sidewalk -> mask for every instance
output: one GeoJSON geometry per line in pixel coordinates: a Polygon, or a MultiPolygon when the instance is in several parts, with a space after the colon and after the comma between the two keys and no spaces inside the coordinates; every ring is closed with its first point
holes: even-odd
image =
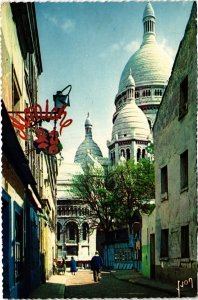
{"type": "MultiPolygon", "coordinates": [[[[114,270],[110,273],[118,279],[128,281],[135,284],[142,286],[148,287],[169,293],[171,295],[169,296],[178,297],[178,291],[176,290],[177,286],[177,283],[173,284],[164,283],[160,281],[147,278],[142,275],[142,274],[132,270],[114,270]]],[[[183,290],[180,287],[181,297],[193,297],[197,296],[195,290],[194,290],[190,288],[183,290]]]]}
{"type": "Polygon", "coordinates": [[[49,280],[47,280],[45,284],[42,284],[38,287],[30,294],[29,298],[32,299],[39,299],[37,298],[44,299],[53,299],[57,298],[58,299],[62,299],[64,298],[64,294],[66,281],[66,275],[52,275],[49,280]]]}

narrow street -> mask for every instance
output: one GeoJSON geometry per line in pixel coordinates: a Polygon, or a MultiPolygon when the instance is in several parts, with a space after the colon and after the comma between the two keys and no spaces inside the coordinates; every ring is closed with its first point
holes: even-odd
{"type": "Polygon", "coordinates": [[[171,296],[167,293],[157,290],[145,287],[139,286],[129,282],[115,278],[110,272],[102,272],[102,280],[96,284],[93,280],[92,273],[91,271],[78,271],[74,277],[68,271],[66,274],[66,285],[64,298],[138,298],[161,297],[169,297],[171,296]]]}

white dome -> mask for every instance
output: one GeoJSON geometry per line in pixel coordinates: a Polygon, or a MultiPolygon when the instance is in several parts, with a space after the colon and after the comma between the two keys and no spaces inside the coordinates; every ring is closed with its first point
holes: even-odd
{"type": "Polygon", "coordinates": [[[155,34],[155,16],[153,8],[151,4],[152,3],[148,3],[145,8],[143,16],[143,29],[144,27],[143,41],[140,47],[129,59],[122,72],[119,85],[118,94],[124,91],[127,78],[130,70],[132,72],[136,87],[140,87],[154,85],[167,85],[168,80],[170,76],[173,61],[171,57],[160,47],[156,41],[155,34]]]}
{"type": "Polygon", "coordinates": [[[163,50],[157,43],[150,35],[150,39],[143,43],[139,50],[134,53],[128,61],[122,73],[119,85],[119,89],[118,93],[122,92],[125,89],[127,77],[128,77],[129,71],[131,69],[135,81],[136,87],[143,86],[144,84],[149,85],[159,84],[166,85],[168,80],[171,73],[172,64],[172,60],[163,50]]]}
{"type": "Polygon", "coordinates": [[[78,163],[82,163],[87,155],[87,153],[90,153],[94,158],[97,157],[103,157],[102,153],[98,145],[93,141],[92,137],[88,136],[86,136],[84,140],[80,145],[77,150],[75,155],[74,162],[78,163]]]}
{"type": "Polygon", "coordinates": [[[140,108],[136,105],[135,100],[134,100],[129,103],[125,105],[118,115],[113,126],[112,136],[112,140],[115,140],[118,136],[118,140],[135,139],[148,140],[148,137],[150,133],[150,130],[148,122],[146,116],[140,108]]]}

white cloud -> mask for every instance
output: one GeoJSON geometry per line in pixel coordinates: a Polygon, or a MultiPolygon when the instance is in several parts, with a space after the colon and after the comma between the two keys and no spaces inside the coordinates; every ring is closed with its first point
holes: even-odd
{"type": "Polygon", "coordinates": [[[60,29],[66,33],[71,33],[75,28],[75,22],[68,18],[59,19],[55,16],[52,16],[48,14],[44,14],[45,19],[46,19],[58,28],[60,29]]]}
{"type": "Polygon", "coordinates": [[[75,27],[75,23],[71,20],[69,19],[65,19],[61,25],[60,27],[61,27],[63,31],[69,33],[73,31],[75,27]]]}
{"type": "Polygon", "coordinates": [[[127,43],[124,47],[124,50],[132,54],[133,53],[137,50],[138,50],[138,49],[140,46],[140,42],[136,40],[137,41],[131,41],[128,45],[127,43]]]}
{"type": "Polygon", "coordinates": [[[160,42],[159,40],[159,45],[173,60],[174,58],[176,53],[174,49],[168,45],[168,42],[166,38],[163,38],[160,42]]]}
{"type": "Polygon", "coordinates": [[[99,57],[104,58],[105,58],[111,55],[112,54],[121,52],[125,51],[130,53],[132,54],[139,48],[140,44],[141,43],[137,41],[133,41],[127,44],[123,44],[125,43],[122,41],[118,43],[115,43],[109,46],[104,52],[100,53],[99,57]]]}

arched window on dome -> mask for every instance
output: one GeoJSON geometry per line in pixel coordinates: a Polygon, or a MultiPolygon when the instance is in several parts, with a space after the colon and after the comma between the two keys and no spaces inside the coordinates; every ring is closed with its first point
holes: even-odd
{"type": "Polygon", "coordinates": [[[126,150],[126,159],[129,160],[130,158],[130,149],[128,147],[126,150]]]}
{"type": "Polygon", "coordinates": [[[139,91],[136,91],[135,94],[135,98],[139,98],[140,96],[140,95],[139,91]]]}
{"type": "Polygon", "coordinates": [[[115,163],[115,152],[111,152],[111,165],[114,165],[115,163]]]}
{"type": "Polygon", "coordinates": [[[142,96],[145,97],[145,89],[142,93],[142,96]]]}
{"type": "Polygon", "coordinates": [[[137,150],[137,161],[139,161],[141,156],[141,149],[139,147],[137,150]]]}
{"type": "Polygon", "coordinates": [[[160,89],[156,89],[155,92],[155,96],[162,96],[162,90],[160,89]]]}
{"type": "Polygon", "coordinates": [[[142,151],[142,158],[145,158],[146,156],[146,150],[144,148],[142,151]]]}
{"type": "Polygon", "coordinates": [[[121,149],[121,156],[125,157],[125,150],[123,149],[121,149]]]}

